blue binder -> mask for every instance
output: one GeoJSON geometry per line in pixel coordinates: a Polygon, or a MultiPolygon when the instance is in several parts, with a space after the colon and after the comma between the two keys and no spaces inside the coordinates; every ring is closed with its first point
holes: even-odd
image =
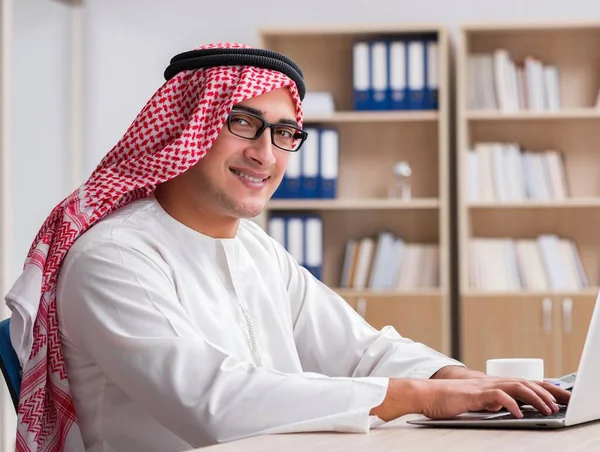
{"type": "Polygon", "coordinates": [[[301,157],[301,172],[300,197],[312,199],[319,197],[319,181],[320,151],[320,129],[313,127],[309,127],[305,129],[308,133],[308,136],[300,151],[301,157]]]}
{"type": "Polygon", "coordinates": [[[303,240],[304,248],[304,267],[317,279],[322,280],[323,248],[323,221],[318,215],[305,215],[303,218],[303,230],[304,236],[303,240]]]}
{"type": "Polygon", "coordinates": [[[296,199],[301,197],[301,166],[302,162],[301,159],[301,151],[291,153],[286,171],[279,186],[272,197],[274,199],[296,199]]]}
{"type": "Polygon", "coordinates": [[[337,191],[339,167],[339,132],[333,128],[322,128],[320,132],[320,154],[319,193],[319,198],[332,199],[337,198],[337,191]]]}
{"type": "Polygon", "coordinates": [[[408,77],[407,52],[407,46],[405,41],[401,39],[396,39],[388,42],[389,68],[389,78],[388,94],[390,109],[395,110],[408,110],[408,90],[407,81],[408,77]]]}
{"type": "Polygon", "coordinates": [[[439,66],[438,63],[438,46],[437,37],[430,37],[423,40],[425,54],[424,59],[425,67],[424,71],[425,75],[424,96],[423,108],[430,110],[438,110],[438,91],[439,87],[438,78],[439,78],[438,71],[439,66]]]}
{"type": "Polygon", "coordinates": [[[390,76],[389,65],[389,47],[387,42],[382,40],[378,40],[370,42],[370,74],[372,98],[370,108],[373,110],[389,110],[391,106],[391,100],[389,96],[389,80],[390,76]]]}
{"type": "Polygon", "coordinates": [[[368,41],[357,41],[353,43],[353,54],[352,58],[353,72],[353,101],[355,110],[370,110],[372,107],[372,96],[370,70],[370,45],[368,41]]]}
{"type": "Polygon", "coordinates": [[[267,225],[267,232],[269,236],[270,236],[282,245],[283,247],[287,249],[287,224],[286,217],[278,214],[274,214],[269,217],[267,225]]]}
{"type": "Polygon", "coordinates": [[[298,264],[303,266],[305,265],[304,220],[302,216],[290,215],[286,217],[286,249],[298,264]]]}
{"type": "Polygon", "coordinates": [[[417,37],[412,37],[407,39],[407,43],[408,47],[407,51],[408,59],[407,57],[408,75],[407,81],[408,85],[408,108],[411,110],[422,110],[425,106],[425,58],[426,52],[423,40],[417,37]]]}

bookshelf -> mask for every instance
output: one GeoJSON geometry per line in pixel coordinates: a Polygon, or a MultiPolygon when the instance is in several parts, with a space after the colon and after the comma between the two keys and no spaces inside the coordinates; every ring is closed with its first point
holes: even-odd
{"type": "Polygon", "coordinates": [[[470,367],[484,371],[486,359],[502,357],[544,357],[546,377],[559,376],[576,370],[600,283],[600,238],[596,226],[600,220],[600,155],[595,148],[600,136],[600,109],[597,104],[600,81],[600,23],[565,23],[493,24],[467,24],[460,29],[457,53],[457,121],[458,241],[460,336],[460,358],[470,367]]]}
{"type": "Polygon", "coordinates": [[[315,214],[323,220],[323,256],[322,281],[338,293],[371,324],[378,329],[391,324],[404,336],[417,340],[445,353],[451,354],[449,254],[450,250],[449,224],[448,123],[449,119],[448,80],[448,40],[445,27],[438,25],[400,24],[351,26],[335,25],[330,26],[287,28],[268,28],[260,30],[261,46],[284,53],[296,61],[304,72],[308,92],[330,92],[335,106],[333,113],[305,115],[305,126],[337,129],[339,144],[337,194],[334,199],[271,199],[261,217],[261,223],[265,228],[271,215],[315,214]],[[437,44],[438,109],[355,111],[353,101],[353,42],[361,40],[399,39],[423,35],[435,36],[437,44]],[[385,230],[400,238],[407,244],[438,246],[437,283],[433,286],[370,288],[372,286],[349,288],[341,283],[348,240],[373,239],[376,250],[379,233],[385,230]],[[389,198],[387,189],[393,180],[392,166],[401,159],[409,162],[412,170],[410,199],[389,198]]]}

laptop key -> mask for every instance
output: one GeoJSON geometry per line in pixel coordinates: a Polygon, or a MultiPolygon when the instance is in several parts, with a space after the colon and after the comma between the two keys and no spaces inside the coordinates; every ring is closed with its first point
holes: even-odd
{"type": "MultiPolygon", "coordinates": [[[[558,412],[547,415],[541,413],[535,409],[522,409],[523,417],[522,419],[546,419],[544,420],[553,419],[561,419],[565,417],[566,413],[566,406],[560,406],[558,412]]],[[[514,417],[511,413],[507,413],[506,416],[493,416],[493,415],[485,420],[494,420],[503,419],[501,420],[510,419],[519,419],[519,418],[514,417]]]]}

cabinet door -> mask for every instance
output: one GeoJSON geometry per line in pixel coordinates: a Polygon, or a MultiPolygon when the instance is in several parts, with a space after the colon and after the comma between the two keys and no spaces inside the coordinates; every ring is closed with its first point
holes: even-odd
{"type": "Polygon", "coordinates": [[[444,339],[448,336],[444,326],[448,322],[444,322],[443,301],[441,296],[419,296],[413,297],[409,296],[391,297],[362,297],[357,300],[356,310],[376,329],[380,329],[387,325],[391,325],[403,336],[426,345],[436,350],[446,354],[450,353],[448,341],[444,339]]]}
{"type": "Polygon", "coordinates": [[[476,297],[464,296],[462,300],[461,319],[461,359],[470,369],[486,371],[486,360],[496,358],[544,358],[545,376],[555,376],[558,354],[555,350],[556,318],[557,311],[551,298],[530,297],[526,296],[512,297],[476,297]]]}
{"type": "Polygon", "coordinates": [[[577,370],[594,307],[596,299],[595,295],[581,295],[570,297],[563,297],[556,300],[558,307],[561,313],[561,350],[562,358],[557,377],[577,370]]]}

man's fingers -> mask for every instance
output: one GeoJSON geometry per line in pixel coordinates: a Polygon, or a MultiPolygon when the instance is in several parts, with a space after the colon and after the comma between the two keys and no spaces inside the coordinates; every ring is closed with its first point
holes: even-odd
{"type": "Polygon", "coordinates": [[[538,385],[544,388],[555,397],[556,401],[560,404],[567,405],[569,401],[571,396],[571,392],[557,386],[549,382],[537,382],[538,385]]]}
{"type": "Polygon", "coordinates": [[[557,403],[567,405],[571,396],[570,392],[548,382],[540,381],[533,381],[518,379],[511,379],[507,380],[497,379],[494,386],[502,388],[513,397],[516,398],[518,403],[532,405],[542,413],[547,414],[558,411],[557,403]]]}
{"type": "Polygon", "coordinates": [[[539,395],[545,403],[552,411],[556,412],[558,411],[558,407],[556,403],[557,402],[555,396],[542,386],[534,382],[530,381],[526,381],[525,384],[539,395]]]}
{"type": "Polygon", "coordinates": [[[499,405],[505,407],[511,414],[517,418],[522,418],[522,413],[515,399],[502,390],[500,389],[491,389],[483,392],[482,396],[485,409],[490,409],[490,411],[499,411],[496,409],[499,405]]]}
{"type": "Polygon", "coordinates": [[[530,404],[542,413],[549,415],[553,412],[551,401],[549,406],[540,395],[526,384],[519,382],[508,383],[508,388],[504,390],[515,398],[517,398],[530,404]]]}

